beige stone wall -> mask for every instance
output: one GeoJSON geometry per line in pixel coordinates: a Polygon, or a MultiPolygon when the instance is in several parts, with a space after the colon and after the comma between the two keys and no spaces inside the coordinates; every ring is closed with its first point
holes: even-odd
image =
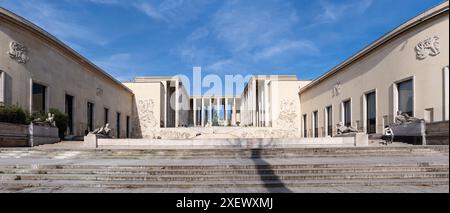
{"type": "Polygon", "coordinates": [[[413,79],[414,89],[414,117],[424,118],[425,109],[433,109],[435,121],[443,120],[444,102],[443,91],[444,85],[443,68],[449,64],[449,16],[448,11],[401,34],[394,39],[387,42],[359,60],[301,93],[301,114],[308,114],[308,131],[312,127],[312,111],[319,110],[319,136],[323,136],[323,131],[320,131],[324,125],[324,113],[325,107],[332,105],[333,109],[333,132],[336,133],[336,124],[342,119],[341,112],[341,102],[350,99],[352,103],[352,125],[356,127],[358,122],[365,125],[364,93],[371,91],[376,91],[377,106],[377,133],[382,133],[385,117],[389,122],[393,121],[396,112],[393,88],[396,83],[409,78],[413,79]],[[415,48],[418,43],[434,36],[438,36],[440,44],[440,54],[436,56],[429,56],[423,60],[417,59],[415,48]],[[334,97],[332,91],[337,82],[341,83],[341,94],[334,97]]]}
{"type": "Polygon", "coordinates": [[[165,97],[164,85],[158,81],[154,83],[124,83],[124,85],[131,89],[135,95],[135,104],[133,116],[133,126],[132,124],[133,132],[133,137],[145,137],[152,134],[152,130],[160,128],[161,120],[164,116],[161,117],[161,110],[164,109],[164,103],[161,101],[161,97],[165,97]]]}
{"type": "Polygon", "coordinates": [[[300,130],[300,120],[299,120],[301,112],[300,109],[300,98],[298,93],[299,89],[311,82],[309,81],[272,81],[270,84],[270,99],[272,122],[272,127],[280,129],[294,129],[298,131],[300,130]]]}
{"type": "Polygon", "coordinates": [[[63,49],[50,39],[34,31],[25,30],[22,26],[6,21],[2,18],[0,21],[0,69],[5,76],[5,96],[8,104],[15,104],[20,106],[27,110],[31,110],[31,81],[47,86],[48,108],[56,108],[64,112],[65,110],[65,95],[68,94],[75,97],[74,104],[74,130],[76,135],[83,135],[84,131],[87,127],[87,101],[94,103],[94,124],[96,128],[104,124],[104,107],[109,108],[110,113],[109,118],[114,136],[116,132],[116,112],[121,112],[121,136],[125,138],[126,132],[126,116],[131,116],[133,94],[127,89],[103,74],[101,74],[92,67],[78,60],[66,50],[63,49]],[[10,48],[9,46],[12,41],[18,42],[27,47],[29,60],[26,64],[19,63],[9,57],[8,53],[10,48]],[[98,93],[97,89],[103,92],[98,93]]]}

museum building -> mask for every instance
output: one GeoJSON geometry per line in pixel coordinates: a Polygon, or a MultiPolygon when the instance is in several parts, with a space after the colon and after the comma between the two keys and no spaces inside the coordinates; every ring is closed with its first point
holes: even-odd
{"type": "Polygon", "coordinates": [[[297,76],[284,75],[262,76],[257,75],[250,78],[242,93],[234,96],[189,96],[189,90],[179,77],[155,76],[136,77],[132,82],[120,82],[62,42],[34,24],[5,9],[0,8],[0,104],[20,106],[30,112],[47,111],[52,107],[68,113],[70,122],[67,135],[82,135],[107,123],[111,124],[113,136],[117,138],[177,138],[180,132],[188,132],[192,129],[207,128],[216,126],[247,129],[254,132],[263,131],[266,135],[250,134],[254,137],[324,137],[337,135],[337,123],[353,127],[368,134],[382,134],[384,126],[395,122],[396,113],[400,111],[429,122],[449,121],[449,3],[445,2],[417,16],[388,33],[318,78],[312,81],[297,80],[297,76]],[[267,130],[275,132],[272,136],[267,130]],[[166,132],[160,136],[157,132],[166,132]]]}

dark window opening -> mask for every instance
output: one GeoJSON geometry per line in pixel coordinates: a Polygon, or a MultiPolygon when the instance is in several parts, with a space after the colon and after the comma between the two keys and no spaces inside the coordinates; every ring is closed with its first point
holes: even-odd
{"type": "Polygon", "coordinates": [[[402,112],[407,114],[412,117],[413,115],[413,82],[412,80],[408,80],[403,82],[402,82],[397,85],[398,91],[398,110],[402,112]]]}
{"type": "Polygon", "coordinates": [[[109,109],[108,108],[104,108],[104,124],[107,125],[105,124],[109,123],[109,109]]]}
{"type": "Polygon", "coordinates": [[[129,138],[130,138],[130,118],[128,115],[126,118],[126,137],[129,138]]]}
{"type": "Polygon", "coordinates": [[[367,94],[366,96],[367,110],[366,108],[367,114],[367,125],[367,132],[368,134],[372,134],[376,133],[376,96],[374,91],[373,93],[367,94]]]}
{"type": "Polygon", "coordinates": [[[305,137],[309,136],[307,134],[307,115],[305,115],[307,114],[303,115],[303,136],[305,137]]]}
{"type": "Polygon", "coordinates": [[[351,101],[347,101],[343,103],[344,107],[344,125],[348,127],[352,126],[351,125],[351,101]]]}
{"type": "Polygon", "coordinates": [[[73,127],[73,107],[74,101],[73,103],[74,97],[66,94],[65,99],[65,112],[68,116],[68,131],[69,135],[73,135],[74,130],[73,127]]]}
{"type": "Polygon", "coordinates": [[[32,111],[35,112],[46,112],[46,87],[42,85],[34,83],[33,82],[32,89],[32,111]]]}
{"type": "Polygon", "coordinates": [[[120,121],[121,113],[117,113],[116,117],[117,115],[116,126],[117,134],[117,138],[120,138],[120,128],[121,130],[120,125],[120,121]]]}
{"type": "Polygon", "coordinates": [[[318,129],[318,111],[314,111],[316,112],[313,112],[313,116],[314,128],[314,137],[318,138],[317,137],[319,136],[318,129]]]}
{"type": "Polygon", "coordinates": [[[89,102],[87,104],[87,125],[88,129],[86,129],[90,132],[94,130],[94,104],[89,102]]]}
{"type": "Polygon", "coordinates": [[[333,131],[332,128],[332,107],[330,106],[326,108],[327,116],[327,136],[332,136],[333,131]]]}

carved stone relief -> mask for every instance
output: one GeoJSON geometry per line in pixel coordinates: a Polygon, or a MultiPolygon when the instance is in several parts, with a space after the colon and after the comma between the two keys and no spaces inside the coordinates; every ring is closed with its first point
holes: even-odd
{"type": "Polygon", "coordinates": [[[341,93],[341,83],[338,81],[334,87],[332,91],[332,97],[335,97],[340,95],[341,93]]]}
{"type": "Polygon", "coordinates": [[[440,54],[439,37],[435,36],[434,36],[418,43],[415,48],[416,53],[416,57],[421,60],[422,60],[428,57],[429,56],[436,56],[440,54]]]}
{"type": "Polygon", "coordinates": [[[103,97],[103,89],[101,88],[97,88],[96,91],[96,95],[101,97],[102,95],[103,97]]]}
{"type": "Polygon", "coordinates": [[[133,122],[136,124],[140,123],[140,129],[142,130],[146,130],[159,127],[159,123],[156,119],[155,115],[154,114],[154,100],[152,99],[148,99],[146,100],[142,100],[138,101],[137,108],[139,116],[134,119],[138,119],[139,122],[133,122]]]}
{"type": "Polygon", "coordinates": [[[23,45],[17,42],[14,41],[10,43],[10,49],[8,53],[11,59],[12,59],[18,62],[19,63],[25,64],[29,61],[28,52],[27,48],[23,45]]]}
{"type": "Polygon", "coordinates": [[[295,128],[295,121],[297,117],[297,114],[295,108],[295,104],[293,100],[289,100],[285,99],[281,101],[280,106],[280,112],[278,120],[278,125],[283,129],[288,128],[286,129],[291,129],[295,128]]]}

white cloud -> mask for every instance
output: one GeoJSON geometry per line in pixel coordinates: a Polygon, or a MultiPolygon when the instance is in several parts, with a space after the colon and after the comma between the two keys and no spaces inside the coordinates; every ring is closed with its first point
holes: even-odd
{"type": "Polygon", "coordinates": [[[309,41],[282,41],[280,42],[275,44],[269,47],[265,48],[261,51],[256,54],[255,55],[255,60],[268,59],[269,59],[278,55],[281,54],[291,51],[295,51],[301,54],[306,55],[311,55],[319,53],[321,51],[315,45],[315,44],[309,41]]]}
{"type": "Polygon", "coordinates": [[[166,17],[156,8],[151,4],[149,3],[143,2],[139,2],[141,3],[137,3],[133,4],[134,7],[139,10],[146,14],[148,16],[154,19],[163,21],[167,22],[168,21],[166,17]]]}
{"type": "Polygon", "coordinates": [[[225,1],[221,7],[212,15],[205,25],[194,30],[174,52],[178,51],[179,56],[187,63],[192,63],[198,65],[199,62],[206,66],[204,70],[218,72],[222,71],[233,72],[250,68],[256,64],[260,64],[261,60],[283,55],[287,53],[298,54],[316,54],[320,51],[313,42],[300,38],[294,32],[299,23],[299,17],[297,13],[288,2],[277,0],[272,1],[260,0],[257,5],[253,2],[230,0],[232,1],[225,1]]]}
{"type": "Polygon", "coordinates": [[[352,14],[363,14],[372,4],[372,0],[361,0],[348,3],[348,2],[345,3],[333,1],[333,2],[323,0],[319,2],[321,7],[323,11],[321,14],[316,17],[316,20],[322,23],[325,23],[334,22],[340,19],[342,16],[352,14]]]}

